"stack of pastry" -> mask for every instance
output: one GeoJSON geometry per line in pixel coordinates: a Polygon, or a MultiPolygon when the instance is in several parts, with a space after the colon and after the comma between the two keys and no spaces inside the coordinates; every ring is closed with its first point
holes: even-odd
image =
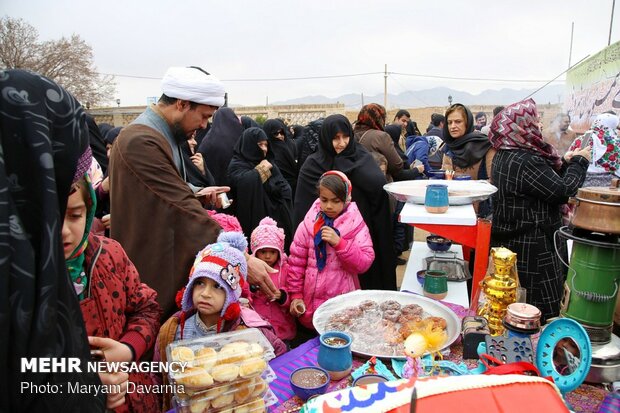
{"type": "MultiPolygon", "coordinates": [[[[178,411],[196,413],[208,412],[255,413],[265,411],[266,407],[264,399],[267,398],[268,384],[276,376],[266,363],[273,357],[273,350],[267,340],[255,340],[250,336],[242,337],[236,331],[205,338],[172,343],[168,349],[169,361],[184,362],[188,364],[184,371],[170,374],[171,381],[177,385],[176,402],[178,411]]],[[[256,329],[257,334],[263,335],[256,329]]]]}

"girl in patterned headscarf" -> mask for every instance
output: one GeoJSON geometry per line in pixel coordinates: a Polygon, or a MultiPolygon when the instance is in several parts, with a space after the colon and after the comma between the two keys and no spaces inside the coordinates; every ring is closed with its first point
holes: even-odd
{"type": "MultiPolygon", "coordinates": [[[[527,291],[527,302],[541,309],[543,321],[558,315],[562,296],[565,271],[554,248],[553,240],[555,231],[560,228],[562,222],[560,209],[582,184],[589,162],[589,150],[576,151],[568,162],[563,162],[553,147],[542,140],[538,123],[538,115],[535,103],[532,98],[509,106],[494,118],[489,131],[490,142],[497,151],[492,161],[491,176],[492,182],[498,189],[493,198],[493,213],[491,242],[493,246],[504,246],[517,254],[517,266],[520,283],[527,291]]],[[[558,246],[561,254],[566,255],[566,244],[558,246]]]]}
{"type": "Polygon", "coordinates": [[[620,138],[617,133],[617,129],[619,122],[618,116],[608,113],[604,113],[596,117],[590,129],[583,135],[577,138],[569,148],[570,153],[584,147],[584,142],[592,147],[592,158],[583,187],[595,186],[601,187],[610,185],[613,177],[620,177],[620,138]]]}

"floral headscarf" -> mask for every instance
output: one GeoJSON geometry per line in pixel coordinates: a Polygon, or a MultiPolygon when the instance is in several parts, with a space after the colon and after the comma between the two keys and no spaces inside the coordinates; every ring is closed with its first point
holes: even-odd
{"type": "Polygon", "coordinates": [[[371,103],[363,106],[358,115],[356,125],[356,130],[358,125],[362,125],[368,127],[365,129],[373,129],[377,130],[384,131],[385,124],[386,120],[386,111],[384,107],[380,105],[375,103],[371,103]]]}
{"type": "Polygon", "coordinates": [[[616,129],[620,121],[619,117],[612,114],[605,113],[597,116],[592,124],[590,129],[583,135],[577,138],[570,146],[569,151],[577,150],[581,148],[584,142],[591,138],[592,154],[592,163],[610,173],[618,174],[620,171],[620,140],[616,129]]]}
{"type": "Polygon", "coordinates": [[[513,104],[507,107],[493,119],[489,132],[489,139],[493,147],[498,150],[509,150],[524,149],[535,153],[542,157],[547,159],[556,170],[560,169],[562,161],[560,156],[554,147],[548,143],[544,141],[539,126],[539,117],[537,111],[536,104],[533,99],[528,99],[513,104]]]}

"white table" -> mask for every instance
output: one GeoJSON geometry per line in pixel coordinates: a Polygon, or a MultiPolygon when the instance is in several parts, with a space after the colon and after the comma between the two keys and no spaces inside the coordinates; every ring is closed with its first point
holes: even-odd
{"type": "MultiPolygon", "coordinates": [[[[440,214],[429,214],[422,205],[406,203],[399,217],[400,221],[425,230],[429,232],[449,239],[463,247],[463,254],[469,261],[471,250],[475,248],[479,253],[475,254],[472,286],[472,291],[470,297],[471,309],[476,311],[480,283],[486,274],[489,260],[488,254],[490,245],[491,221],[477,218],[474,210],[473,205],[461,205],[457,206],[451,205],[446,213],[440,214]]],[[[412,255],[416,255],[412,250],[412,255]]]]}
{"type": "MultiPolygon", "coordinates": [[[[417,279],[416,272],[424,268],[423,261],[425,257],[432,256],[433,252],[428,247],[425,242],[414,242],[412,246],[400,290],[401,291],[411,292],[422,295],[424,290],[417,279]]],[[[448,295],[441,301],[444,301],[460,305],[469,309],[469,300],[466,282],[458,282],[448,281],[448,295]]],[[[455,252],[458,258],[463,258],[462,246],[453,244],[449,250],[455,252]]]]}
{"type": "Polygon", "coordinates": [[[424,205],[406,203],[400,214],[400,222],[410,224],[433,224],[452,225],[475,226],[477,222],[477,218],[472,204],[466,205],[450,206],[446,212],[441,214],[435,214],[427,212],[424,205]]]}

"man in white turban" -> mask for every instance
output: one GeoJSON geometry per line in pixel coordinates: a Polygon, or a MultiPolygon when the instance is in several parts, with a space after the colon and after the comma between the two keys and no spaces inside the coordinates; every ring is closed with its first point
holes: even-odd
{"type": "MultiPolygon", "coordinates": [[[[206,245],[215,242],[221,229],[205,210],[193,191],[186,182],[185,166],[178,145],[188,139],[197,129],[206,127],[208,120],[225,102],[225,88],[216,77],[197,67],[171,67],[162,80],[162,95],[157,103],[149,107],[118,135],[110,155],[110,182],[111,236],[121,243],[138,270],[143,281],[157,291],[159,302],[164,310],[164,320],[175,311],[175,294],[185,284],[196,253],[206,245]]],[[[268,295],[275,296],[276,290],[267,273],[268,269],[261,260],[249,259],[249,282],[259,285],[268,295]]],[[[216,193],[229,191],[229,187],[208,187],[199,192],[219,207],[216,193]]]]}

